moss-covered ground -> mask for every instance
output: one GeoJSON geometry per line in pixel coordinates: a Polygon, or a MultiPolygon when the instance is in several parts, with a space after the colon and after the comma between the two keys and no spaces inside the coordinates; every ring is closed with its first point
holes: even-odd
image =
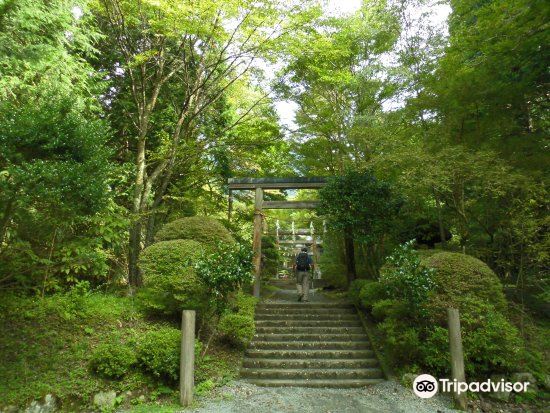
{"type": "MultiPolygon", "coordinates": [[[[11,295],[0,297],[0,403],[0,407],[10,405],[23,406],[48,394],[56,396],[62,403],[62,411],[79,411],[92,405],[93,395],[100,391],[113,390],[117,392],[117,406],[135,411],[157,411],[152,408],[156,403],[161,411],[170,411],[171,405],[177,406],[177,389],[174,383],[163,383],[136,368],[121,378],[113,380],[99,376],[90,370],[90,359],[95,347],[104,342],[114,332],[123,340],[131,337],[135,338],[167,322],[147,318],[140,310],[138,303],[135,299],[114,294],[96,293],[87,294],[70,293],[41,298],[22,298],[11,295]],[[140,405],[144,405],[145,410],[140,410],[140,405]]],[[[197,362],[196,379],[196,393],[202,394],[219,385],[227,382],[237,374],[242,352],[214,342],[210,347],[208,354],[197,362]]]]}

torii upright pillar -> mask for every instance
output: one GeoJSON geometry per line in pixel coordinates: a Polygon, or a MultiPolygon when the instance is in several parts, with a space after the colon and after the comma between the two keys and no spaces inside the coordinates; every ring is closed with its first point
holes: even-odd
{"type": "Polygon", "coordinates": [[[253,238],[253,261],[254,273],[253,296],[259,298],[260,296],[261,263],[262,249],[262,224],[263,194],[263,190],[260,186],[255,189],[255,204],[253,238]]]}

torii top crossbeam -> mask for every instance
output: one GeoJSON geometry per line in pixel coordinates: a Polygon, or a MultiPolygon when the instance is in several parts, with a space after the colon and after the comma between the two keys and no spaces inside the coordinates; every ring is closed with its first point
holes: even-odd
{"type": "Polygon", "coordinates": [[[287,178],[232,178],[228,179],[228,185],[230,190],[252,190],[257,188],[268,189],[317,189],[323,187],[326,183],[326,177],[289,177],[287,178]]]}

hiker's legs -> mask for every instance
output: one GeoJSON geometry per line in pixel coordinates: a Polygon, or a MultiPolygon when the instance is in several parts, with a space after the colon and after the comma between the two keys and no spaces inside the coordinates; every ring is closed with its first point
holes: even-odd
{"type": "Polygon", "coordinates": [[[304,273],[300,271],[297,271],[296,274],[296,285],[298,296],[301,297],[303,293],[303,289],[302,285],[303,279],[303,275],[304,273]]]}
{"type": "Polygon", "coordinates": [[[304,301],[308,301],[309,290],[310,284],[310,276],[309,272],[305,272],[302,278],[302,287],[303,299],[304,301]]]}

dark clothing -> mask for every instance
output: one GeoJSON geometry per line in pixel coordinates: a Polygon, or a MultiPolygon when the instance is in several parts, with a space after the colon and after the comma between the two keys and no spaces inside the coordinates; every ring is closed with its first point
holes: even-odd
{"type": "Polygon", "coordinates": [[[296,267],[298,271],[308,271],[311,269],[313,265],[313,261],[311,257],[307,252],[300,252],[296,257],[295,264],[296,262],[296,267]],[[304,255],[306,259],[301,259],[304,255]],[[300,263],[302,266],[306,266],[305,268],[301,267],[300,263]]]}

